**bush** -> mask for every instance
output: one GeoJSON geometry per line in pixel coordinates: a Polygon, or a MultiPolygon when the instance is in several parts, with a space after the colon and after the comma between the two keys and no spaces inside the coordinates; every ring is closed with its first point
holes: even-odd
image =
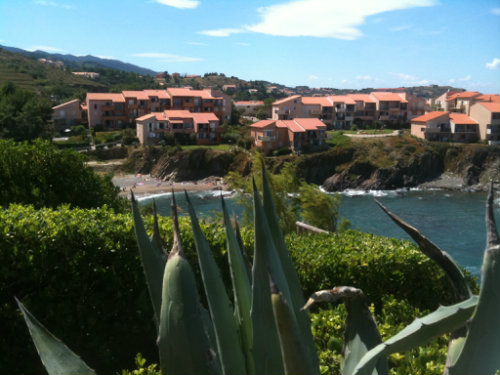
{"type": "Polygon", "coordinates": [[[118,197],[119,189],[114,186],[110,176],[101,177],[95,174],[92,169],[84,164],[86,157],[73,150],[59,150],[47,141],[36,140],[33,144],[21,143],[17,144],[11,141],[0,141],[0,206],[5,206],[11,203],[32,204],[36,207],[55,207],[65,203],[84,208],[98,207],[106,204],[116,209],[123,209],[123,200],[118,197]]]}
{"type": "Polygon", "coordinates": [[[292,153],[291,149],[287,147],[282,147],[273,151],[272,154],[273,156],[277,156],[288,155],[292,153]]]}

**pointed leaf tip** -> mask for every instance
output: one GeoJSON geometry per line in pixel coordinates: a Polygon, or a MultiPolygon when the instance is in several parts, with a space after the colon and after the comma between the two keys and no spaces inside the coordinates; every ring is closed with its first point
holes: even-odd
{"type": "Polygon", "coordinates": [[[487,240],[487,248],[489,249],[494,247],[500,245],[500,240],[498,232],[494,215],[494,193],[493,182],[491,179],[490,183],[489,190],[486,207],[486,218],[487,240]]]}
{"type": "Polygon", "coordinates": [[[130,190],[131,196],[131,201],[134,202],[136,201],[135,196],[132,189],[130,190]]]}

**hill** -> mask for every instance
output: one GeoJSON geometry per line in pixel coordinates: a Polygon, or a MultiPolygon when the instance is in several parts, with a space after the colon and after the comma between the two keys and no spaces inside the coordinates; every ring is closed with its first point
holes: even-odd
{"type": "Polygon", "coordinates": [[[34,59],[44,58],[54,61],[62,61],[66,67],[73,69],[86,71],[98,68],[102,68],[115,69],[127,72],[137,73],[136,74],[152,76],[156,74],[156,72],[152,70],[128,63],[123,62],[118,60],[102,58],[90,55],[82,56],[77,56],[69,54],[65,54],[49,53],[41,50],[31,51],[27,51],[19,48],[4,46],[0,46],[1,48],[11,52],[19,53],[34,59]]]}

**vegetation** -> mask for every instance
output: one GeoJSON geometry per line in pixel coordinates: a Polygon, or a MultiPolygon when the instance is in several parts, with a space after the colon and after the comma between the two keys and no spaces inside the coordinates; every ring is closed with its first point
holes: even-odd
{"type": "Polygon", "coordinates": [[[44,207],[56,207],[62,204],[68,204],[74,207],[91,208],[106,205],[115,209],[123,209],[123,200],[118,197],[118,189],[113,184],[110,176],[101,177],[95,174],[90,167],[84,165],[86,157],[72,150],[59,150],[47,141],[37,140],[31,144],[25,143],[16,143],[12,141],[0,140],[0,206],[6,206],[12,203],[31,204],[37,208],[44,207]]]}
{"type": "Polygon", "coordinates": [[[49,126],[49,122],[52,113],[51,104],[46,100],[27,90],[20,88],[9,82],[0,87],[0,138],[5,138],[12,139],[16,141],[31,140],[38,138],[49,138],[51,135],[51,130],[49,126]]]}

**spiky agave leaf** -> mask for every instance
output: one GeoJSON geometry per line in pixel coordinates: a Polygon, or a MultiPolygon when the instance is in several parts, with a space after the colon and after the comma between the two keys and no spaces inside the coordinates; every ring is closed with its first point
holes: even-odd
{"type": "Polygon", "coordinates": [[[294,313],[288,302],[287,302],[270,275],[270,284],[272,305],[275,321],[278,331],[282,358],[285,374],[302,374],[307,375],[316,373],[312,360],[308,352],[294,313]]]}
{"type": "Polygon", "coordinates": [[[135,234],[138,245],[141,262],[144,272],[150,297],[152,302],[155,317],[155,321],[158,327],[161,307],[162,291],[162,283],[165,264],[160,247],[159,249],[157,240],[151,241],[147,233],[142,219],[139,210],[138,204],[132,191],[131,195],[132,209],[135,234]]]}
{"type": "Polygon", "coordinates": [[[447,307],[441,306],[435,311],[421,318],[416,319],[409,325],[397,334],[377,346],[366,353],[357,365],[354,371],[353,375],[360,375],[371,374],[378,360],[395,352],[403,352],[424,344],[433,339],[447,333],[452,332],[465,325],[467,321],[473,313],[477,305],[478,297],[474,296],[467,300],[447,307]]]}
{"type": "Polygon", "coordinates": [[[56,337],[43,326],[28,310],[17,298],[15,298],[24,318],[32,339],[42,362],[49,375],[65,375],[70,374],[95,375],[95,372],[78,356],[56,337]]]}
{"type": "Polygon", "coordinates": [[[233,218],[235,231],[237,241],[243,257],[245,264],[247,272],[248,278],[251,283],[252,271],[252,263],[250,258],[245,250],[242,238],[238,221],[236,215],[234,215],[234,220],[233,218]]]}
{"type": "MultiPolygon", "coordinates": [[[[364,294],[361,289],[347,286],[342,286],[328,290],[324,290],[314,293],[308,300],[304,308],[304,310],[319,302],[336,303],[341,302],[346,305],[347,315],[344,341],[342,370],[342,374],[347,375],[352,375],[357,364],[367,352],[382,342],[375,319],[370,311],[364,294]]],[[[377,361],[375,369],[372,373],[384,374],[388,373],[387,358],[381,358],[377,361]]]]}
{"type": "Polygon", "coordinates": [[[178,222],[177,211],[175,203],[175,198],[173,195],[172,206],[173,229],[174,233],[173,246],[166,264],[163,281],[162,299],[158,343],[161,370],[163,374],[220,374],[220,368],[217,363],[215,353],[211,347],[204,322],[206,320],[200,306],[194,274],[183,252],[178,222]]]}
{"type": "Polygon", "coordinates": [[[458,301],[462,301],[470,298],[472,294],[465,278],[459,266],[447,252],[443,251],[415,228],[398,217],[390,211],[377,200],[375,198],[375,201],[384,212],[418,244],[421,251],[438,265],[445,273],[450,281],[458,301]]]}
{"type": "Polygon", "coordinates": [[[271,237],[278,254],[285,277],[287,281],[290,297],[290,304],[296,316],[297,321],[305,341],[307,349],[316,369],[315,372],[319,372],[319,362],[312,334],[310,319],[307,313],[301,309],[305,302],[298,275],[294,266],[282,232],[274,203],[270,186],[264,164],[262,163],[263,204],[265,214],[270,230],[271,237]]]}
{"type": "Polygon", "coordinates": [[[242,346],[246,361],[246,367],[249,374],[255,373],[254,360],[251,351],[252,346],[251,341],[252,329],[250,313],[251,305],[251,287],[245,263],[241,249],[234,230],[231,224],[223,197],[221,195],[221,202],[224,221],[225,226],[228,260],[233,289],[235,308],[235,314],[237,321],[241,338],[242,346]]]}
{"type": "Polygon", "coordinates": [[[284,370],[283,364],[281,358],[280,344],[272,307],[269,281],[268,277],[271,266],[268,253],[270,248],[274,246],[269,234],[269,230],[255,182],[253,182],[254,194],[254,254],[252,272],[252,303],[251,308],[252,330],[252,351],[255,359],[255,368],[257,374],[283,374],[284,370]]]}
{"type": "Polygon", "coordinates": [[[453,375],[472,374],[492,374],[500,370],[500,240],[495,221],[493,209],[493,184],[491,182],[486,207],[486,217],[487,243],[482,266],[482,278],[478,306],[469,324],[466,338],[455,346],[445,373],[453,375]]]}
{"type": "Polygon", "coordinates": [[[156,201],[157,200],[153,199],[152,206],[153,213],[154,219],[153,228],[153,232],[150,239],[156,248],[160,250],[160,251],[166,260],[165,254],[166,256],[165,251],[162,245],[162,241],[159,228],[158,219],[158,213],[156,201]]]}
{"type": "Polygon", "coordinates": [[[194,241],[197,252],[201,273],[214,328],[217,342],[217,347],[223,374],[242,374],[246,372],[246,364],[245,357],[242,350],[238,328],[233,313],[231,303],[227,295],[221,275],[207,241],[199,225],[194,209],[186,192],[185,194],[192,225],[194,241]]]}

